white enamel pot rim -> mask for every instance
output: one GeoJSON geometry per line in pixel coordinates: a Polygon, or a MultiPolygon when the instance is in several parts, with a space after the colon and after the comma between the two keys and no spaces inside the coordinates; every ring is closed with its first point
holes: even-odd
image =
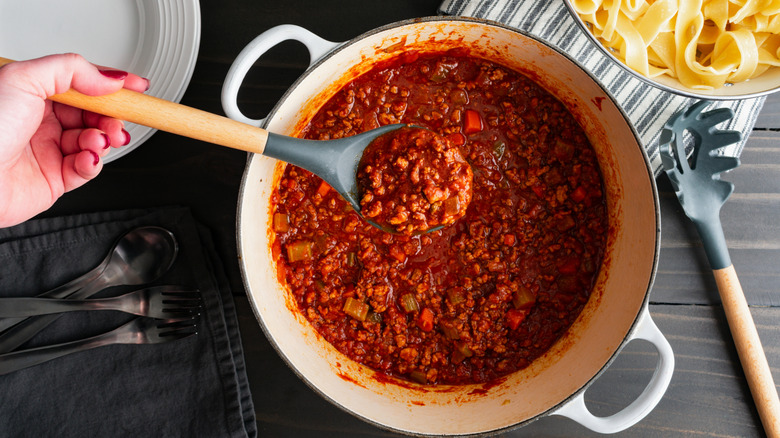
{"type": "Polygon", "coordinates": [[[346,43],[329,42],[298,26],[282,25],[262,33],[241,52],[228,73],[221,97],[227,116],[283,134],[296,135],[308,119],[339,87],[380,61],[411,49],[436,51],[454,47],[470,47],[474,55],[491,59],[530,76],[555,95],[575,115],[596,149],[605,182],[610,228],[605,259],[589,303],[567,333],[547,352],[527,368],[488,385],[422,387],[385,378],[343,356],[319,336],[299,312],[278,278],[271,250],[270,197],[284,165],[265,156],[250,155],[241,185],[237,215],[239,261],[247,293],[260,325],[280,356],[311,388],[342,409],[382,428],[418,436],[481,435],[520,426],[546,415],[564,415],[599,433],[611,433],[626,429],[643,418],[657,405],[669,384],[675,363],[670,345],[649,316],[648,303],[660,246],[660,219],[657,192],[649,160],[628,118],[606,89],[573,59],[533,36],[497,23],[464,18],[430,17],[391,24],[366,33],[346,43]],[[247,72],[264,52],[285,40],[297,40],[308,48],[312,62],[310,68],[294,83],[265,120],[253,120],[243,115],[237,105],[238,91],[247,72]],[[594,417],[585,406],[584,391],[608,367],[625,344],[637,338],[652,342],[659,354],[654,375],[641,395],[620,412],[608,417],[594,417]]]}

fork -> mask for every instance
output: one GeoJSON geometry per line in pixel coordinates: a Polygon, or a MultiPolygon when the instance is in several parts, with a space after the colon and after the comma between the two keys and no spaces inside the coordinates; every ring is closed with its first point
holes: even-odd
{"type": "Polygon", "coordinates": [[[194,317],[180,319],[164,320],[143,317],[139,317],[111,331],[92,337],[59,344],[0,354],[0,376],[19,370],[43,363],[63,356],[103,346],[115,344],[158,344],[185,338],[197,333],[198,318],[194,317]]]}
{"type": "Polygon", "coordinates": [[[158,318],[169,318],[177,316],[183,316],[197,312],[202,307],[199,292],[175,286],[157,286],[140,289],[117,297],[93,299],[67,299],[28,297],[20,297],[0,298],[0,317],[26,317],[81,310],[115,310],[137,315],[158,318]]]}

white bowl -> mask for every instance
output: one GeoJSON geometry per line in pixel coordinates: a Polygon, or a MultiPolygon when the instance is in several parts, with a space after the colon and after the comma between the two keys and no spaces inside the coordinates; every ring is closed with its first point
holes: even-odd
{"type": "Polygon", "coordinates": [[[588,24],[584,22],[574,9],[570,0],[563,0],[570,14],[577,24],[597,48],[622,68],[633,76],[642,81],[665,91],[690,98],[710,100],[732,100],[752,98],[766,95],[780,91],[780,68],[771,68],[756,78],[732,84],[728,83],[722,87],[710,90],[693,89],[682,84],[678,79],[667,75],[663,75],[653,78],[649,78],[630,68],[608,48],[601,43],[591,31],[588,24]]]}

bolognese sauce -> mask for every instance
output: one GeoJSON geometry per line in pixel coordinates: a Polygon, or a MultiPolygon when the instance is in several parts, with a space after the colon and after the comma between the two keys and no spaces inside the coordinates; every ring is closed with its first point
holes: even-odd
{"type": "Polygon", "coordinates": [[[473,172],[461,153],[460,148],[452,144],[445,138],[423,128],[408,126],[383,134],[370,143],[362,155],[357,172],[361,211],[364,217],[368,218],[384,229],[403,234],[418,234],[451,224],[464,215],[471,199],[473,172]]]}
{"type": "Polygon", "coordinates": [[[286,283],[302,314],[321,335],[343,354],[382,373],[426,384],[463,384],[487,382],[525,367],[544,352],[569,328],[588,300],[603,257],[608,228],[606,203],[596,155],[581,127],[563,105],[532,80],[506,67],[458,51],[433,54],[408,53],[374,68],[343,87],[313,116],[304,133],[306,138],[324,140],[353,135],[385,124],[404,123],[421,126],[441,135],[460,150],[473,171],[471,200],[464,215],[450,226],[423,235],[389,234],[363,221],[340,196],[318,177],[288,164],[272,197],[274,250],[282,282],[286,283]]]}

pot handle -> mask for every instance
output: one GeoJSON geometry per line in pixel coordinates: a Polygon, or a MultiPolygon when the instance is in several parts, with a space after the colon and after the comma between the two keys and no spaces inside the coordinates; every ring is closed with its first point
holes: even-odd
{"type": "Polygon", "coordinates": [[[261,126],[265,119],[252,119],[244,115],[238,107],[237,100],[238,93],[247,73],[257,60],[270,49],[282,42],[289,40],[299,41],[308,49],[310,57],[310,66],[342,43],[333,42],[323,39],[302,27],[288,24],[276,26],[260,34],[241,51],[231,66],[223,84],[221,98],[223,109],[229,118],[255,126],[261,126]]]}
{"type": "Polygon", "coordinates": [[[586,391],[583,391],[563,406],[550,414],[559,415],[567,417],[596,432],[605,434],[619,432],[632,426],[648,415],[656,406],[666,391],[671,380],[674,367],[674,357],[672,349],[668,341],[651,318],[646,306],[635,329],[628,339],[629,342],[636,339],[643,339],[653,344],[659,353],[659,360],[653,376],[647,386],[637,399],[621,411],[608,417],[597,417],[590,413],[585,404],[584,395],[586,391]]]}

